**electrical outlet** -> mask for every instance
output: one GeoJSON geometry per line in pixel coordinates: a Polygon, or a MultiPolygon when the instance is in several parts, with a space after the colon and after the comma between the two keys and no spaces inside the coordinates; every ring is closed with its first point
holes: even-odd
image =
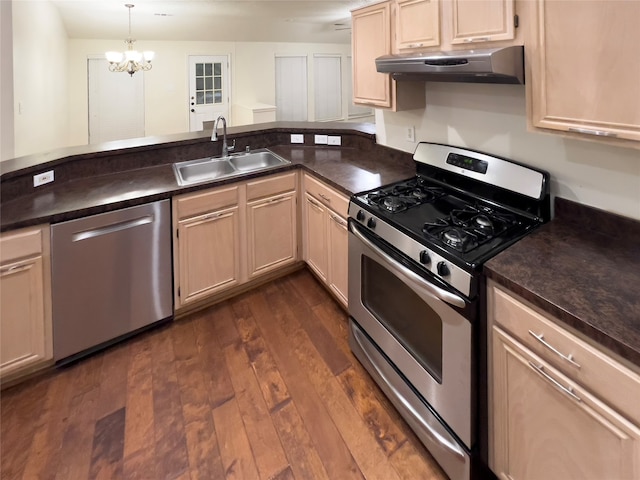
{"type": "Polygon", "coordinates": [[[302,134],[291,134],[291,143],[294,144],[300,144],[304,143],[304,135],[302,134]]]}
{"type": "Polygon", "coordinates": [[[315,135],[314,138],[315,144],[321,144],[326,145],[328,142],[328,136],[326,135],[315,135]]]}
{"type": "Polygon", "coordinates": [[[328,136],[328,145],[332,145],[339,146],[341,145],[341,137],[339,136],[328,136]]]}
{"type": "Polygon", "coordinates": [[[409,126],[406,130],[406,140],[410,142],[415,142],[415,127],[413,126],[409,126]]]}
{"type": "Polygon", "coordinates": [[[45,172],[33,176],[33,181],[34,187],[49,183],[54,181],[54,172],[55,171],[52,170],[45,172]]]}

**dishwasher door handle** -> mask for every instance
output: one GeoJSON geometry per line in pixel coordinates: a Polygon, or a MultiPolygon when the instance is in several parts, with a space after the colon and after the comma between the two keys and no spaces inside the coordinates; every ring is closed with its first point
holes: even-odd
{"type": "Polygon", "coordinates": [[[72,236],[72,242],[76,242],[89,239],[108,234],[147,224],[153,223],[154,219],[154,215],[147,215],[136,219],[115,223],[97,228],[75,233],[72,236]]]}

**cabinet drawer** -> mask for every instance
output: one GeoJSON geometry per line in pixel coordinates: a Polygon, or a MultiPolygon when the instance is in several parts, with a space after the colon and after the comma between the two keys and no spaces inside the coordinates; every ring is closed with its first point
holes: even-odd
{"type": "Polygon", "coordinates": [[[296,189],[296,172],[287,173],[287,174],[271,176],[264,178],[260,178],[247,182],[247,200],[250,201],[259,198],[284,192],[292,191],[296,189]]]}
{"type": "Polygon", "coordinates": [[[618,410],[636,421],[640,419],[640,376],[622,364],[614,360],[602,351],[574,335],[550,319],[545,317],[521,301],[499,288],[492,286],[490,293],[493,297],[495,323],[499,324],[514,335],[518,340],[573,380],[583,385],[618,410]]]}
{"type": "Polygon", "coordinates": [[[305,191],[333,210],[345,219],[348,215],[348,207],[349,199],[345,196],[341,194],[309,175],[305,174],[304,179],[304,187],[305,191]]]}
{"type": "Polygon", "coordinates": [[[238,186],[231,187],[224,187],[197,193],[180,196],[176,198],[176,206],[178,219],[182,219],[191,217],[238,204],[238,186]]]}
{"type": "Polygon", "coordinates": [[[36,228],[30,228],[4,234],[0,239],[0,264],[4,264],[11,261],[42,253],[42,232],[40,227],[36,228]]]}

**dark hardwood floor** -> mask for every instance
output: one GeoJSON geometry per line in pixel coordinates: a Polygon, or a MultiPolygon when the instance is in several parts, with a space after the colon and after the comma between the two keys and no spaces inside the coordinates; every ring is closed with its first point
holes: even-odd
{"type": "Polygon", "coordinates": [[[444,474],[350,352],[347,341],[347,316],[308,272],[303,270],[173,323],[138,336],[66,368],[3,391],[1,397],[0,479],[268,479],[281,480],[302,479],[445,479],[444,474]]]}

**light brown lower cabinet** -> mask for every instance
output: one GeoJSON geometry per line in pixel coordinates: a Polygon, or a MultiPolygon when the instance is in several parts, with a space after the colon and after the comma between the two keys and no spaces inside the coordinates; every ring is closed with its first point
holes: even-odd
{"type": "Polygon", "coordinates": [[[297,258],[297,210],[296,173],[290,173],[265,179],[261,179],[247,184],[247,199],[248,273],[250,279],[295,262],[297,258]]]}
{"type": "Polygon", "coordinates": [[[13,375],[24,373],[37,368],[52,359],[52,338],[50,276],[49,225],[19,230],[2,235],[0,239],[0,377],[4,380],[13,375]]]}
{"type": "Polygon", "coordinates": [[[241,253],[239,207],[239,186],[214,189],[178,197],[174,201],[174,213],[177,217],[177,226],[174,241],[174,255],[176,282],[176,308],[202,299],[222,290],[240,284],[240,257],[241,253]]]}
{"type": "Polygon", "coordinates": [[[174,262],[175,304],[177,309],[200,301],[297,261],[297,172],[287,172],[179,196],[173,199],[174,221],[174,262]]]}
{"type": "Polygon", "coordinates": [[[348,198],[322,182],[305,173],[303,181],[304,186],[303,215],[303,257],[308,265],[325,284],[343,306],[347,308],[348,276],[347,268],[348,258],[348,237],[347,222],[348,198]]]}
{"type": "Polygon", "coordinates": [[[499,478],[506,480],[600,480],[605,479],[628,480],[640,478],[640,418],[636,417],[638,397],[626,406],[617,397],[636,395],[639,377],[613,359],[591,355],[591,351],[583,348],[583,340],[576,337],[574,347],[562,342],[563,337],[558,336],[557,325],[550,326],[540,322],[539,314],[523,304],[512,303],[513,299],[503,291],[492,287],[489,292],[491,333],[490,337],[490,466],[499,478]],[[601,389],[601,381],[588,388],[588,375],[596,375],[610,369],[611,374],[619,379],[614,389],[601,389]],[[526,332],[526,337],[505,329],[515,325],[526,332]],[[514,305],[521,309],[519,313],[513,309],[514,305]],[[503,318],[506,326],[499,324],[503,318]]]}

